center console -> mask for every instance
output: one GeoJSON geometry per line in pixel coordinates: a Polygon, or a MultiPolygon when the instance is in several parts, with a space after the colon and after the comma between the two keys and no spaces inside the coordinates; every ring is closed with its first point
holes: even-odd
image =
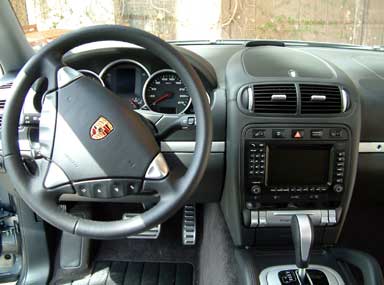
{"type": "Polygon", "coordinates": [[[346,185],[350,155],[350,134],[349,129],[341,125],[276,125],[256,124],[247,126],[243,131],[242,144],[241,182],[244,225],[251,227],[266,227],[289,226],[292,214],[308,214],[315,226],[324,225],[333,225],[337,223],[342,199],[346,185]]]}

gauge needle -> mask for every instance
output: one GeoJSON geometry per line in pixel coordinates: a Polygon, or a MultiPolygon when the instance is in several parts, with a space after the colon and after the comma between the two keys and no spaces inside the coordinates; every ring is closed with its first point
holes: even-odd
{"type": "Polygon", "coordinates": [[[168,92],[166,93],[165,93],[154,101],[153,100],[152,105],[155,105],[160,102],[174,95],[172,94],[174,93],[168,92]]]}

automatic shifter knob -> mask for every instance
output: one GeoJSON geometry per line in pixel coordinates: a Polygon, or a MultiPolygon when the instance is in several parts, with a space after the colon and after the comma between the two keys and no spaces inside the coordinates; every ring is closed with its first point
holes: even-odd
{"type": "Polygon", "coordinates": [[[298,274],[301,280],[304,281],[306,274],[306,268],[308,267],[313,240],[314,235],[313,228],[311,220],[308,215],[302,214],[292,216],[291,223],[292,238],[293,240],[295,251],[296,261],[296,265],[298,268],[298,274]]]}

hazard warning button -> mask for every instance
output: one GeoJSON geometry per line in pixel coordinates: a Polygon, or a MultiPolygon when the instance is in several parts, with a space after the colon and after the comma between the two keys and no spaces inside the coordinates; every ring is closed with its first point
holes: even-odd
{"type": "Polygon", "coordinates": [[[304,136],[304,130],[292,130],[292,138],[297,139],[302,139],[304,136]]]}

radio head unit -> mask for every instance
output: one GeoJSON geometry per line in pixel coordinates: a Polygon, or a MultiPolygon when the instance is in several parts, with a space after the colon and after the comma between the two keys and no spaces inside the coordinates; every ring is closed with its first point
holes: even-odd
{"type": "Polygon", "coordinates": [[[272,126],[267,128],[251,127],[246,130],[243,147],[242,189],[244,194],[246,209],[281,209],[294,208],[298,209],[319,208],[336,208],[340,203],[345,184],[346,166],[348,162],[349,145],[348,140],[349,135],[348,130],[342,127],[318,127],[298,126],[286,128],[272,126]]]}

